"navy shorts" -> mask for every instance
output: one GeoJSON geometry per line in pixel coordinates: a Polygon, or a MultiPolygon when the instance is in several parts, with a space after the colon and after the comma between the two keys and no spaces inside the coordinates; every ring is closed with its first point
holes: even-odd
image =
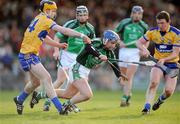
{"type": "MultiPolygon", "coordinates": [[[[166,62],[168,63],[164,63],[165,66],[172,70],[179,70],[178,67],[177,63],[169,62],[170,63],[166,62]]],[[[155,65],[155,67],[156,67],[162,70],[165,77],[166,73],[161,67],[155,65]]]]}
{"type": "Polygon", "coordinates": [[[32,53],[31,54],[27,54],[19,53],[18,58],[21,66],[24,71],[29,71],[31,68],[31,64],[35,64],[33,65],[40,63],[40,59],[39,56],[36,55],[32,53]]]}

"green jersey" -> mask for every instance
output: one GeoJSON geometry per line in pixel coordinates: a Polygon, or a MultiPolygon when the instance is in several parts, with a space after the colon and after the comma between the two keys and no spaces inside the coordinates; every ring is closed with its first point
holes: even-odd
{"type": "MultiPolygon", "coordinates": [[[[115,29],[115,32],[119,34],[121,37],[122,41],[126,44],[130,43],[137,40],[145,34],[145,33],[148,29],[148,25],[143,21],[142,20],[136,23],[133,23],[132,19],[131,18],[127,18],[127,19],[122,20],[115,29]]],[[[135,42],[134,44],[127,46],[127,48],[136,48],[135,42]]]]}
{"type": "MultiPolygon", "coordinates": [[[[88,36],[90,39],[95,38],[95,31],[93,26],[89,23],[88,22],[84,24],[80,24],[80,23],[76,18],[75,20],[71,20],[64,24],[64,28],[65,27],[73,29],[78,32],[82,33],[88,36]]],[[[65,42],[69,44],[68,45],[67,51],[78,54],[81,49],[84,45],[83,39],[82,38],[70,37],[64,35],[58,32],[57,34],[56,32],[56,36],[60,39],[61,39],[61,42],[65,42]]]]}
{"type": "Polygon", "coordinates": [[[111,50],[109,50],[105,49],[103,44],[100,38],[95,38],[94,40],[93,38],[92,45],[93,48],[92,49],[96,50],[98,54],[97,55],[97,56],[93,55],[90,50],[85,49],[85,48],[81,50],[81,51],[77,57],[77,62],[86,67],[90,69],[97,66],[98,65],[102,63],[102,61],[97,57],[99,53],[99,55],[101,54],[105,55],[109,58],[111,59],[115,59],[115,55],[113,51],[111,50]]]}

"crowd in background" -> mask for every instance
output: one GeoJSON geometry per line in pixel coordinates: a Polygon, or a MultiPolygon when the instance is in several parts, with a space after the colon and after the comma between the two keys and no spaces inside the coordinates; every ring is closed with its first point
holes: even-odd
{"type": "MultiPolygon", "coordinates": [[[[136,5],[140,5],[144,8],[144,13],[143,20],[151,27],[156,26],[155,16],[159,11],[164,10],[168,11],[171,15],[171,24],[179,29],[180,27],[180,3],[175,0],[148,0],[144,1],[138,0],[55,0],[58,6],[58,15],[56,21],[58,24],[63,25],[67,21],[75,18],[75,9],[77,5],[86,5],[89,10],[89,22],[95,27],[96,35],[100,37],[104,29],[114,29],[118,22],[123,19],[129,17],[131,10],[132,6],[136,5]]],[[[1,0],[0,3],[0,64],[0,88],[7,87],[10,89],[14,88],[13,83],[17,86],[18,84],[14,82],[20,82],[19,86],[25,79],[21,79],[20,75],[24,74],[20,69],[17,59],[17,56],[23,36],[24,31],[30,23],[33,18],[39,13],[39,6],[40,0],[1,0]]],[[[52,56],[53,50],[52,48],[45,45],[43,45],[40,52],[42,60],[46,67],[51,73],[52,76],[56,77],[56,62],[54,61],[52,56]]]]}

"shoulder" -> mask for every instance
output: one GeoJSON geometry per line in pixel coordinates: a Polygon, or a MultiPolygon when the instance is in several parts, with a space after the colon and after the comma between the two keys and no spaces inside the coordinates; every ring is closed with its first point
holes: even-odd
{"type": "Polygon", "coordinates": [[[94,30],[94,26],[88,22],[87,22],[86,26],[90,28],[92,30],[94,30]]]}
{"type": "Polygon", "coordinates": [[[132,19],[130,18],[126,18],[122,20],[121,19],[120,24],[124,25],[128,24],[132,22],[132,19]]]}
{"type": "Polygon", "coordinates": [[[171,26],[170,27],[170,31],[173,32],[177,35],[179,35],[180,34],[180,30],[175,27],[171,26]]]}
{"type": "Polygon", "coordinates": [[[63,26],[64,27],[70,28],[74,27],[77,23],[77,20],[75,18],[74,20],[70,20],[66,22],[63,26]]]}
{"type": "Polygon", "coordinates": [[[95,34],[95,31],[94,26],[87,22],[86,25],[87,30],[89,30],[91,34],[95,34]]]}
{"type": "Polygon", "coordinates": [[[39,19],[39,21],[42,25],[46,25],[50,26],[50,29],[52,25],[56,24],[57,23],[53,21],[55,20],[53,20],[45,15],[46,14],[40,14],[35,18],[39,19]]]}
{"type": "Polygon", "coordinates": [[[156,27],[153,27],[148,30],[152,32],[155,31],[156,31],[160,28],[156,27]]]}
{"type": "Polygon", "coordinates": [[[148,24],[146,23],[142,20],[141,19],[140,24],[146,29],[148,29],[148,24]]]}
{"type": "Polygon", "coordinates": [[[115,32],[119,33],[117,32],[122,32],[125,26],[131,24],[132,22],[131,18],[126,18],[122,20],[118,23],[118,24],[115,29],[115,32]]]}
{"type": "Polygon", "coordinates": [[[92,40],[92,44],[94,47],[98,47],[102,45],[102,43],[101,38],[93,38],[92,40]]]}
{"type": "Polygon", "coordinates": [[[87,21],[87,26],[93,29],[94,29],[94,26],[88,22],[87,21]]]}

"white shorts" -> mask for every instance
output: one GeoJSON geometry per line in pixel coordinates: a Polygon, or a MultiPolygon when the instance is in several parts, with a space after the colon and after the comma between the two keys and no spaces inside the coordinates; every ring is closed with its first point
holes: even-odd
{"type": "Polygon", "coordinates": [[[61,54],[60,57],[60,63],[61,67],[68,69],[71,67],[76,60],[77,54],[69,52],[65,50],[63,50],[59,53],[61,54]]]}
{"type": "Polygon", "coordinates": [[[80,64],[76,62],[69,70],[69,79],[71,84],[74,80],[76,80],[82,78],[88,79],[88,76],[90,72],[90,69],[86,68],[85,66],[81,65],[80,64]]]}
{"type": "MultiPolygon", "coordinates": [[[[139,62],[140,60],[139,49],[137,48],[121,48],[119,51],[119,59],[123,61],[132,62],[139,62]]],[[[134,65],[136,64],[132,64],[121,62],[119,62],[119,66],[122,67],[128,67],[130,65],[134,65]]]]}

